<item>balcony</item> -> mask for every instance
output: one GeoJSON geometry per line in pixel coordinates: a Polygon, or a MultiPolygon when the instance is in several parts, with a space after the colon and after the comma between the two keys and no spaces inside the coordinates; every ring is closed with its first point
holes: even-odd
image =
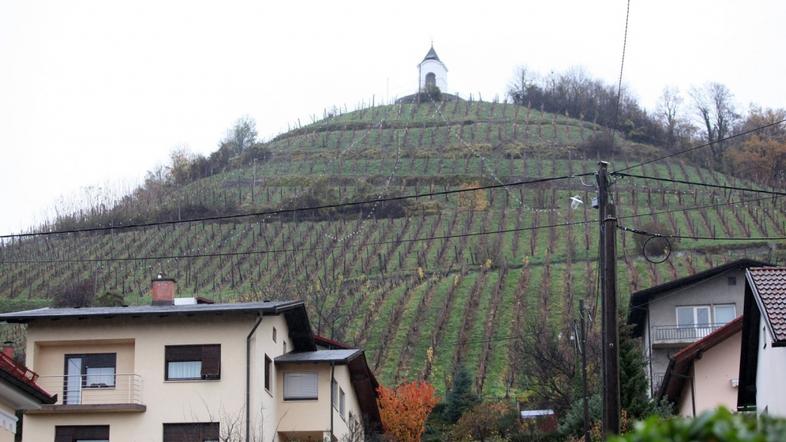
{"type": "Polygon", "coordinates": [[[100,413],[137,412],[147,411],[142,398],[143,384],[141,376],[134,374],[122,374],[106,373],[106,374],[47,376],[40,376],[37,381],[38,385],[50,392],[58,394],[57,403],[50,405],[46,405],[39,409],[26,411],[30,414],[100,413]]]}
{"type": "Polygon", "coordinates": [[[701,324],[686,326],[671,325],[667,326],[657,326],[652,328],[652,340],[653,346],[671,346],[691,343],[703,338],[724,325],[726,325],[714,323],[712,324],[701,324]]]}

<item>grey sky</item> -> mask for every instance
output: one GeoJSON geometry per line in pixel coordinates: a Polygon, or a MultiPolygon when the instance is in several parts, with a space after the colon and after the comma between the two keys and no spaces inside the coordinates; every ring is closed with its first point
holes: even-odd
{"type": "MultiPolygon", "coordinates": [[[[283,1],[58,1],[0,0],[0,187],[0,232],[5,233],[31,224],[62,194],[71,194],[83,186],[138,182],[147,170],[164,161],[172,147],[186,145],[196,152],[209,153],[235,119],[246,114],[256,119],[261,137],[269,138],[300,118],[304,123],[327,108],[406,95],[416,87],[417,68],[433,37],[437,52],[448,67],[449,92],[502,97],[517,65],[526,65],[543,73],[582,64],[593,75],[615,82],[618,74],[625,8],[625,1],[471,2],[375,1],[309,2],[283,1]]],[[[633,0],[624,82],[651,108],[665,85],[675,85],[686,91],[691,86],[714,80],[728,85],[742,108],[753,102],[774,107],[786,107],[785,64],[783,49],[786,3],[775,1],[651,1],[633,0]]]]}

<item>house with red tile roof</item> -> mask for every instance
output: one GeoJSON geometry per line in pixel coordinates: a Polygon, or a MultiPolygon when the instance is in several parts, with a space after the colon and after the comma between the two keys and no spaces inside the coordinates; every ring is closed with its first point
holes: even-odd
{"type": "Polygon", "coordinates": [[[672,357],[656,396],[659,400],[664,398],[674,405],[675,413],[688,417],[694,417],[703,412],[722,406],[732,410],[736,409],[738,376],[743,317],[740,316],[697,341],[680,350],[672,357]]]}
{"type": "Polygon", "coordinates": [[[5,345],[0,355],[0,442],[14,442],[17,429],[17,422],[16,411],[23,409],[38,409],[44,404],[53,404],[57,399],[56,395],[52,395],[37,384],[38,374],[13,359],[13,346],[5,345]]]}
{"type": "Polygon", "coordinates": [[[738,397],[737,402],[738,410],[754,410],[758,413],[786,417],[786,267],[761,267],[746,270],[746,287],[744,304],[738,397]]]}

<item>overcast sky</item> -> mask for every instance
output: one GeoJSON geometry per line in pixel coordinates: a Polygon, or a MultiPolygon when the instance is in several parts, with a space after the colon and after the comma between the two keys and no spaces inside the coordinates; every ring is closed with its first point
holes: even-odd
{"type": "MultiPolygon", "coordinates": [[[[439,55],[448,68],[448,92],[502,97],[516,67],[524,65],[543,73],[580,65],[596,76],[614,82],[618,76],[625,14],[625,1],[488,1],[479,2],[367,1],[73,1],[0,0],[0,208],[0,233],[15,231],[39,219],[60,195],[71,195],[83,187],[138,183],[145,171],[164,161],[173,147],[185,144],[196,152],[209,153],[237,118],[246,114],[256,119],[260,136],[266,139],[334,105],[352,108],[360,103],[406,95],[417,88],[416,64],[423,58],[432,39],[439,55]]],[[[673,85],[685,90],[711,80],[727,84],[743,109],[753,102],[773,107],[786,107],[786,59],[784,55],[786,1],[654,1],[632,0],[624,82],[647,107],[653,108],[664,86],[673,85]]]]}

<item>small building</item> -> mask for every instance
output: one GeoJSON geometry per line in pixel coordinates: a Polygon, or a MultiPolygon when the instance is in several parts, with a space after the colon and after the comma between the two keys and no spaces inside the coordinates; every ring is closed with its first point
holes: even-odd
{"type": "Polygon", "coordinates": [[[786,267],[753,268],[747,271],[741,353],[739,371],[739,387],[737,405],[739,411],[755,411],[759,414],[767,414],[786,418],[786,267]]]}
{"type": "Polygon", "coordinates": [[[419,92],[429,92],[436,86],[441,92],[447,92],[447,67],[440,59],[437,54],[432,45],[424,58],[418,65],[419,86],[418,88],[419,92]]]}
{"type": "Polygon", "coordinates": [[[732,321],[676,353],[670,362],[656,396],[659,399],[665,398],[675,406],[675,411],[679,416],[694,417],[703,412],[723,406],[731,410],[736,410],[742,323],[743,317],[741,316],[732,321]]]}
{"type": "Polygon", "coordinates": [[[769,265],[766,263],[749,259],[740,259],[688,276],[633,293],[630,298],[628,321],[633,327],[633,336],[642,338],[644,357],[648,364],[646,372],[650,380],[650,393],[653,397],[659,389],[669,363],[677,352],[710,334],[741,315],[743,306],[746,269],[769,265]]]}
{"type": "Polygon", "coordinates": [[[27,324],[27,363],[39,373],[39,384],[62,395],[53,404],[26,411],[24,418],[23,442],[94,440],[164,442],[221,440],[310,441],[336,441],[381,429],[376,393],[377,383],[369,368],[363,350],[354,348],[320,348],[312,331],[303,301],[273,301],[220,304],[197,298],[175,298],[176,281],[160,276],[152,281],[153,305],[117,307],[72,308],[49,308],[1,314],[0,321],[27,324]]]}

